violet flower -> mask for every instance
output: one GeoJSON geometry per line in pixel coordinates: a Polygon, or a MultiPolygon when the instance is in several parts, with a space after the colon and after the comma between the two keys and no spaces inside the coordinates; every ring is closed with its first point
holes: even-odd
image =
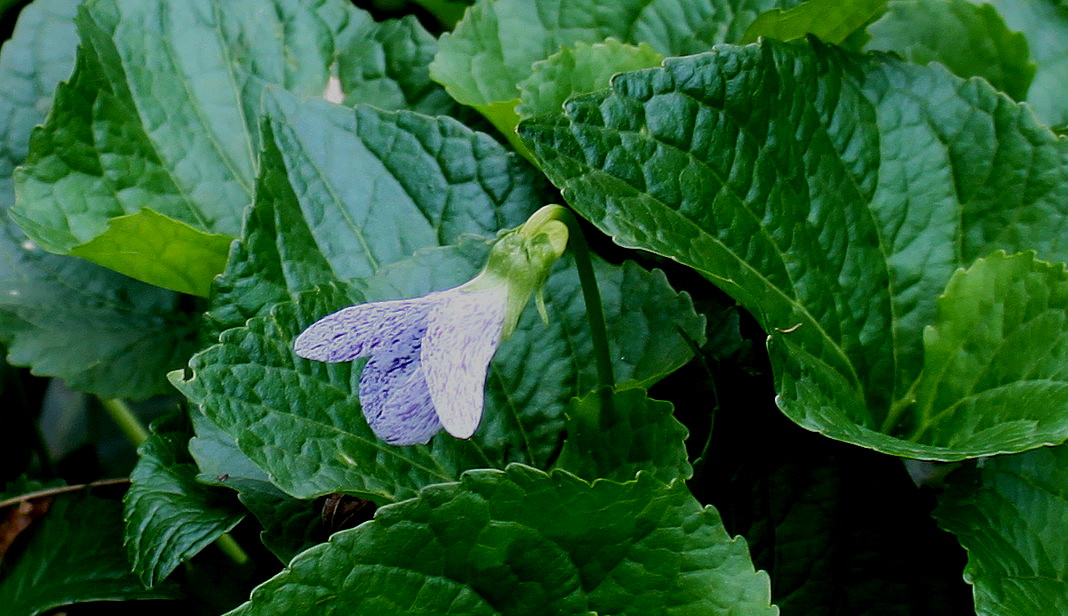
{"type": "Polygon", "coordinates": [[[538,307],[545,319],[545,310],[540,291],[550,269],[565,249],[568,235],[566,225],[558,219],[564,208],[546,205],[519,228],[500,234],[480,275],[461,286],[415,298],[369,303],[347,307],[316,322],[298,336],[293,348],[300,357],[327,362],[343,362],[369,356],[359,380],[359,396],[365,418],[375,434],[392,445],[424,444],[442,428],[457,438],[471,438],[480,423],[484,404],[484,388],[488,366],[500,342],[511,335],[530,296],[538,292],[538,307]]]}

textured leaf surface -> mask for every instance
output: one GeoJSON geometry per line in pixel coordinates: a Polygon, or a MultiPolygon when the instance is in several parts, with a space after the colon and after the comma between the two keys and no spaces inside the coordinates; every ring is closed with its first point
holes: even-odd
{"type": "MultiPolygon", "coordinates": [[[[570,399],[595,387],[596,375],[577,276],[566,260],[558,264],[544,291],[551,324],[545,325],[532,308],[524,313],[513,337],[502,344],[492,363],[487,383],[487,406],[480,429],[471,443],[440,435],[427,446],[390,447],[373,436],[361,414],[356,385],[363,363],[327,364],[296,358],[291,341],[306,327],[323,316],[351,304],[418,295],[459,284],[476,274],[485,259],[487,245],[479,243],[433,249],[384,269],[377,277],[359,282],[360,290],[325,287],[298,295],[296,302],[278,304],[268,317],[252,318],[246,326],[225,331],[219,344],[197,355],[191,363],[192,376],[181,381],[175,372],[175,384],[218,426],[235,438],[244,453],[269,474],[281,489],[302,499],[340,490],[369,495],[381,503],[403,498],[424,485],[454,479],[462,470],[479,466],[500,466],[515,460],[544,464],[560,444],[564,413],[570,399]]],[[[675,295],[660,273],[649,273],[632,264],[617,268],[603,264],[598,267],[618,379],[648,385],[687,361],[690,351],[675,329],[680,327],[695,339],[702,339],[703,324],[685,295],[675,295]]]]}
{"type": "MultiPolygon", "coordinates": [[[[17,180],[19,201],[11,213],[31,237],[48,251],[65,253],[107,232],[109,219],[148,209],[206,232],[237,236],[241,213],[251,199],[259,126],[259,101],[265,85],[276,84],[303,95],[322,95],[335,57],[338,38],[358,15],[347,3],[331,0],[273,0],[267,5],[258,0],[194,0],[177,4],[159,1],[99,0],[88,5],[77,18],[81,43],[74,74],[56,93],[54,107],[44,127],[34,134],[30,155],[17,180]]],[[[153,284],[177,289],[185,283],[172,280],[172,272],[197,271],[190,265],[202,257],[197,252],[176,251],[165,256],[175,262],[154,272],[153,284]]],[[[153,251],[109,266],[127,266],[157,256],[153,251]]],[[[225,247],[208,241],[202,249],[225,247]]],[[[222,249],[216,262],[226,259],[222,249]]]]}
{"type": "Polygon", "coordinates": [[[4,575],[0,580],[0,605],[4,606],[5,616],[32,616],[69,604],[96,601],[177,598],[176,588],[164,585],[147,590],[129,570],[122,547],[122,506],[120,502],[83,495],[57,497],[48,513],[27,532],[34,533],[14,564],[5,563],[4,575]]]}
{"type": "Polygon", "coordinates": [[[1056,1],[1044,0],[1021,2],[1014,0],[974,0],[978,4],[988,3],[995,6],[1009,28],[1025,35],[1036,67],[1033,80],[1027,92],[1026,100],[1031,103],[1040,119],[1052,126],[1062,126],[1068,123],[1068,104],[1064,96],[1064,85],[1068,79],[1068,7],[1056,1]]]}
{"type": "Polygon", "coordinates": [[[334,536],[331,541],[298,557],[285,572],[255,589],[251,601],[235,611],[234,615],[274,614],[304,607],[302,613],[338,614],[347,613],[577,614],[598,613],[655,615],[673,613],[728,614],[775,614],[766,575],[753,571],[743,540],[728,537],[714,509],[701,507],[681,486],[667,487],[647,477],[628,483],[599,482],[593,486],[566,473],[545,474],[527,467],[513,466],[506,471],[475,471],[464,476],[461,482],[429,487],[416,499],[381,509],[371,523],[334,536]]]}
{"type": "Polygon", "coordinates": [[[797,2],[776,3],[771,0],[626,0],[610,3],[593,0],[506,0],[494,2],[483,0],[473,6],[453,31],[442,36],[438,53],[430,68],[432,78],[441,83],[455,99],[479,110],[517,147],[523,147],[514,137],[514,129],[519,119],[514,110],[520,96],[517,85],[531,75],[533,65],[578,42],[599,43],[610,37],[629,44],[647,43],[657,52],[665,56],[690,54],[708,50],[715,43],[738,40],[745,28],[760,13],[778,4],[793,5],[797,2]]]}
{"type": "Polygon", "coordinates": [[[974,586],[975,607],[978,614],[1056,614],[1068,612],[1068,548],[1064,540],[1068,530],[1068,446],[1059,446],[1008,456],[1000,456],[982,461],[976,471],[958,471],[950,476],[951,485],[934,514],[941,526],[954,534],[970,554],[964,578],[974,586]]]}
{"type": "Polygon", "coordinates": [[[891,1],[885,14],[867,29],[871,38],[867,49],[895,51],[910,61],[920,64],[938,61],[960,77],[981,76],[1016,100],[1025,100],[1035,72],[1027,40],[1022,33],[1010,31],[995,8],[988,4],[975,5],[965,0],[930,2],[917,0],[891,1]]]}
{"type": "Polygon", "coordinates": [[[89,241],[71,249],[69,255],[83,258],[141,281],[163,284],[172,290],[198,296],[208,297],[212,278],[223,270],[232,238],[226,235],[204,233],[187,224],[157,213],[144,207],[140,212],[111,218],[107,230],[89,241]]]}
{"type": "Polygon", "coordinates": [[[674,417],[671,403],[650,399],[642,389],[631,390],[596,392],[572,400],[571,407],[567,414],[566,427],[568,436],[556,466],[591,481],[601,477],[623,482],[633,479],[641,470],[664,482],[687,479],[693,474],[684,444],[688,431],[674,417]]]}
{"type": "Polygon", "coordinates": [[[647,44],[629,45],[610,38],[602,43],[590,44],[579,41],[544,60],[533,64],[531,76],[519,83],[520,103],[515,110],[522,118],[558,111],[566,99],[574,95],[592,92],[608,86],[611,76],[616,73],[657,66],[664,57],[647,44]]]}
{"type": "Polygon", "coordinates": [[[167,577],[180,563],[189,559],[225,532],[230,530],[243,518],[243,511],[232,501],[225,499],[226,494],[196,481],[197,468],[186,450],[190,435],[184,417],[171,415],[152,423],[153,435],[138,449],[139,460],[131,475],[131,485],[124,500],[125,533],[124,540],[131,567],[146,587],[154,586],[167,577]]]}
{"type": "Polygon", "coordinates": [[[811,34],[828,43],[840,44],[885,8],[888,0],[863,0],[844,3],[833,0],[811,0],[791,9],[775,8],[761,15],[748,27],[740,43],[748,43],[756,41],[761,36],[787,41],[811,34]]]}
{"type": "Polygon", "coordinates": [[[282,92],[275,92],[268,104],[273,119],[266,140],[255,205],[248,214],[242,240],[237,244],[223,277],[217,283],[212,312],[218,330],[243,324],[249,317],[265,313],[271,304],[318,284],[372,275],[382,266],[411,256],[417,249],[453,243],[466,233],[492,237],[499,229],[519,226],[541,203],[537,175],[496,142],[447,118],[431,118],[410,112],[390,113],[366,107],[346,109],[320,102],[299,102],[282,92]]]}
{"type": "Polygon", "coordinates": [[[388,110],[409,110],[429,115],[462,115],[461,106],[449,96],[441,86],[430,79],[428,67],[437,50],[437,40],[424,29],[414,17],[408,16],[402,19],[377,23],[367,19],[347,31],[342,50],[338,57],[338,71],[345,104],[351,106],[360,103],[369,104],[388,110]]]}
{"type": "MultiPolygon", "coordinates": [[[[9,363],[30,366],[36,374],[62,377],[71,387],[109,397],[141,398],[171,390],[164,377],[166,372],[183,364],[192,352],[193,319],[179,311],[175,294],[141,284],[81,260],[46,254],[9,222],[0,231],[0,337],[7,346],[9,363]]],[[[21,12],[15,33],[0,55],[0,130],[6,136],[0,144],[0,204],[6,209],[15,201],[10,172],[26,155],[30,130],[45,119],[54,86],[72,70],[77,36],[72,22],[78,2],[67,0],[36,1],[21,12]]]]}
{"type": "MultiPolygon", "coordinates": [[[[947,418],[924,410],[912,397],[925,360],[923,330],[937,318],[954,319],[956,307],[935,304],[955,271],[996,250],[1036,250],[1041,259],[1066,261],[1068,248],[1061,226],[1068,213],[1068,144],[1034,122],[1027,108],[1014,105],[980,81],[963,82],[937,67],[918,67],[883,57],[854,56],[822,46],[790,45],[769,41],[759,46],[723,47],[716,52],[666,62],[665,67],[616,76],[612,90],[571,100],[564,115],[538,117],[520,129],[551,179],[577,210],[622,244],[670,256],[711,278],[755,314],[767,332],[780,406],[797,423],[833,437],[900,455],[947,459],[1024,449],[1068,438],[1068,408],[1035,409],[1023,398],[998,406],[995,416],[966,415],[944,425],[999,426],[988,430],[913,435],[916,416],[947,418]]],[[[1024,304],[1046,297],[1052,313],[1064,312],[1054,288],[991,288],[990,306],[1008,293],[1024,304]]],[[[1065,327],[1053,318],[1045,326],[1037,355],[1058,355],[1065,327]]],[[[1047,363],[1040,368],[1055,379],[1041,392],[1044,399],[1055,399],[1062,387],[1058,368],[1047,363]]],[[[976,378],[990,365],[974,363],[956,378],[976,378]]],[[[992,328],[1002,317],[992,310],[979,319],[992,328]]],[[[1027,366],[1014,366],[1009,373],[1026,374],[1027,366]]]]}
{"type": "Polygon", "coordinates": [[[195,413],[191,416],[196,435],[189,442],[189,451],[201,472],[197,479],[205,484],[235,489],[239,499],[257,519],[263,528],[261,539],[265,546],[285,564],[297,554],[315,543],[321,526],[319,512],[315,510],[312,502],[292,498],[274,486],[264,472],[242,453],[232,438],[208,420],[203,414],[195,413]]]}

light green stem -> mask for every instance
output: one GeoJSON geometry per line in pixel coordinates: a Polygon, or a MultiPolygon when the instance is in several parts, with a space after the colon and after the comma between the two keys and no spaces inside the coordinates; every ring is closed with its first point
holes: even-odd
{"type": "Polygon", "coordinates": [[[229,533],[224,533],[215,540],[215,545],[234,562],[238,565],[243,565],[249,561],[250,557],[229,533]]]}
{"type": "MultiPolygon", "coordinates": [[[[149,438],[149,431],[126,403],[119,399],[109,399],[99,398],[103,407],[124,434],[135,446],[139,446],[149,438]]],[[[215,545],[234,562],[238,565],[243,565],[249,561],[249,557],[232,536],[225,532],[215,540],[215,545]]]]}
{"type": "Polygon", "coordinates": [[[109,399],[99,398],[103,407],[127,438],[137,447],[149,438],[149,433],[145,426],[136,416],[130,408],[124,401],[117,399],[109,399]]]}

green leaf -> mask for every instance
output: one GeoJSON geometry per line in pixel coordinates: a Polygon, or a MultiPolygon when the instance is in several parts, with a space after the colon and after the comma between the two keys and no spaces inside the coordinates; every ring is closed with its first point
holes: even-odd
{"type": "Polygon", "coordinates": [[[791,9],[775,8],[759,16],[747,29],[740,43],[752,43],[762,36],[786,41],[803,37],[811,33],[827,43],[840,44],[884,10],[887,0],[862,0],[843,3],[836,0],[811,0],[791,9]]]}
{"type": "Polygon", "coordinates": [[[460,482],[428,487],[415,499],[380,509],[371,523],[336,535],[330,542],[298,556],[286,571],[255,589],[250,602],[235,611],[235,615],[275,614],[294,605],[318,605],[325,615],[345,613],[582,614],[774,614],[767,575],[753,571],[743,539],[728,537],[714,508],[703,508],[681,485],[666,486],[646,476],[625,484],[603,481],[591,485],[566,473],[545,474],[525,466],[512,466],[506,471],[477,471],[465,474],[460,482]]]}
{"type": "Polygon", "coordinates": [[[1040,438],[1051,444],[1062,440],[1068,417],[1068,362],[1068,269],[1063,265],[1036,261],[1030,253],[1009,256],[999,252],[978,261],[967,270],[958,270],[951,278],[945,294],[938,300],[938,319],[924,331],[924,368],[916,389],[915,438],[930,433],[929,440],[950,448],[967,448],[966,442],[986,441],[985,451],[999,446],[1012,448],[1040,438]],[[1020,404],[1030,408],[1025,420],[1006,421],[1020,404]]]}
{"type": "MultiPolygon", "coordinates": [[[[144,207],[207,234],[238,235],[241,212],[250,203],[258,142],[260,97],[266,85],[276,84],[304,96],[322,95],[337,54],[338,39],[357,18],[356,9],[341,1],[285,0],[193,0],[176,5],[158,0],[131,2],[98,0],[84,7],[77,20],[81,43],[74,72],[56,93],[54,106],[45,125],[34,133],[29,157],[16,178],[19,200],[11,214],[32,239],[51,252],[66,253],[107,233],[111,219],[141,212],[144,207]]],[[[149,272],[140,262],[160,257],[154,243],[174,239],[162,236],[123,245],[130,254],[126,259],[100,259],[128,274],[151,276],[150,283],[169,288],[205,288],[216,271],[206,277],[197,251],[180,250],[162,255],[168,262],[149,272]],[[180,273],[193,273],[200,279],[191,286],[180,273]]],[[[98,260],[97,251],[82,248],[83,255],[98,260]]],[[[217,240],[204,238],[211,249],[218,246],[217,240]]],[[[161,231],[174,233],[173,223],[161,231]]]]}
{"type": "Polygon", "coordinates": [[[1038,117],[1051,126],[1068,124],[1068,104],[1064,96],[1064,84],[1068,79],[1068,8],[1061,3],[1048,0],[1021,2],[1014,0],[975,0],[979,4],[989,3],[995,7],[1010,30],[1020,32],[1026,37],[1036,69],[1025,98],[1033,107],[1038,117]]]}
{"type": "Polygon", "coordinates": [[[163,215],[143,207],[140,212],[109,219],[107,231],[86,242],[70,249],[69,255],[83,258],[142,281],[157,284],[179,292],[205,297],[209,295],[212,278],[224,269],[232,238],[226,235],[205,233],[185,223],[163,215]]]}
{"type": "Polygon", "coordinates": [[[591,481],[601,477],[624,482],[633,479],[640,470],[664,482],[689,478],[692,473],[684,443],[688,433],[685,427],[673,417],[673,404],[648,398],[644,389],[592,392],[584,397],[573,399],[566,420],[567,438],[556,466],[591,481]]]}
{"type": "Polygon", "coordinates": [[[368,18],[346,32],[346,36],[337,59],[340,85],[344,95],[344,104],[350,106],[360,103],[373,105],[388,110],[408,110],[430,115],[450,115],[456,117],[462,115],[461,106],[448,95],[442,87],[430,79],[428,67],[437,50],[437,39],[427,32],[413,15],[377,23],[368,18]]]}
{"type": "MultiPolygon", "coordinates": [[[[549,177],[562,188],[570,204],[624,246],[642,248],[680,261],[713,280],[754,314],[767,332],[780,407],[803,427],[891,454],[947,460],[1034,447],[1068,439],[1068,408],[1033,409],[1023,397],[987,418],[964,415],[946,426],[971,422],[1003,428],[977,433],[912,435],[916,416],[932,416],[912,397],[925,359],[923,330],[938,319],[936,302],[955,271],[996,250],[1036,250],[1041,259],[1068,261],[1068,245],[1059,223],[1068,213],[1068,144],[1035,122],[1028,108],[1015,105],[981,81],[964,82],[940,68],[911,65],[881,56],[856,56],[816,43],[813,47],[768,41],[758,46],[721,47],[715,53],[665,61],[665,68],[618,75],[609,91],[571,100],[564,115],[544,116],[522,124],[521,131],[549,177]]],[[[1050,322],[1035,354],[1057,353],[1065,326],[1050,322]]],[[[1015,301],[1049,292],[1051,312],[1064,311],[1056,290],[1030,288],[1015,301]]],[[[1008,373],[1027,374],[1024,365],[1008,368],[1008,373]]],[[[1058,397],[1055,381],[1043,395],[1058,397]]]]}
{"type": "Polygon", "coordinates": [[[956,535],[970,555],[963,576],[973,587],[976,612],[980,614],[1056,614],[1068,612],[1068,551],[1064,539],[1068,531],[1068,447],[1060,446],[1009,456],[1000,456],[980,461],[977,471],[957,471],[950,476],[950,488],[942,497],[934,514],[942,527],[956,535]]]}
{"type": "MultiPolygon", "coordinates": [[[[558,447],[568,400],[596,387],[596,375],[580,286],[569,257],[560,261],[544,288],[550,324],[543,324],[534,309],[525,311],[513,336],[502,344],[491,365],[487,386],[487,406],[479,432],[470,443],[439,435],[428,446],[390,447],[373,436],[360,413],[357,382],[363,363],[325,364],[296,358],[291,341],[306,327],[325,315],[351,304],[420,295],[459,284],[475,275],[484,262],[488,247],[483,241],[422,251],[409,261],[398,262],[347,291],[329,286],[298,295],[295,302],[277,304],[269,316],[252,318],[246,326],[225,331],[219,344],[193,357],[190,377],[173,376],[175,385],[215,423],[238,442],[242,450],[284,491],[302,499],[342,490],[386,503],[411,495],[423,485],[455,479],[466,468],[501,465],[518,460],[544,464],[558,447]]],[[[703,319],[694,313],[688,297],[673,292],[660,272],[648,273],[630,262],[621,268],[597,262],[617,378],[639,386],[650,384],[685,363],[691,353],[675,328],[703,341],[703,319]]]]}
{"type": "Polygon", "coordinates": [[[46,254],[30,241],[15,235],[18,230],[9,225],[0,230],[0,337],[7,346],[8,361],[14,365],[30,366],[36,375],[61,377],[73,389],[91,392],[106,398],[142,399],[173,390],[164,378],[167,372],[183,365],[195,349],[197,319],[183,311],[178,294],[144,284],[77,259],[46,254]]]}
{"type": "Polygon", "coordinates": [[[165,584],[146,590],[128,568],[121,538],[122,507],[120,502],[98,498],[84,494],[58,496],[47,514],[26,532],[33,533],[23,550],[12,563],[13,553],[4,562],[4,575],[0,580],[0,603],[8,616],[33,616],[69,604],[96,601],[124,601],[142,599],[172,599],[180,597],[176,588],[165,584]]]}
{"type": "Polygon", "coordinates": [[[193,413],[192,421],[196,436],[189,440],[189,450],[201,472],[197,479],[206,484],[225,487],[236,490],[240,501],[252,512],[263,528],[261,539],[264,545],[284,563],[288,562],[298,553],[317,543],[321,527],[320,516],[310,501],[298,500],[287,495],[272,484],[266,474],[242,453],[233,439],[200,413],[193,413]]]}
{"type": "Polygon", "coordinates": [[[1035,71],[1027,41],[1023,34],[1010,31],[995,8],[988,4],[976,5],[964,0],[947,0],[936,2],[915,0],[889,2],[888,11],[866,30],[871,38],[866,49],[896,51],[910,61],[920,64],[938,61],[960,77],[981,76],[1019,102],[1025,100],[1035,71]]]}
{"type": "Polygon", "coordinates": [[[532,75],[517,85],[520,91],[520,104],[515,108],[520,117],[528,117],[559,110],[566,99],[574,95],[592,92],[608,86],[611,77],[616,73],[657,66],[664,57],[647,44],[631,45],[610,38],[602,43],[590,44],[579,41],[544,60],[532,64],[532,75]]]}
{"type": "MultiPolygon", "coordinates": [[[[513,133],[519,119],[515,111],[521,95],[516,86],[531,76],[534,64],[580,42],[595,44],[611,37],[632,45],[646,43],[663,56],[682,55],[706,51],[719,42],[736,40],[756,15],[777,5],[792,5],[798,3],[790,0],[777,3],[772,0],[714,0],[703,2],[680,0],[624,0],[608,3],[597,0],[481,0],[472,7],[452,32],[442,35],[437,56],[430,67],[431,77],[443,85],[455,99],[482,112],[520,152],[526,149],[513,133]]],[[[557,96],[568,97],[561,91],[557,96]]]]}
{"type": "Polygon", "coordinates": [[[182,562],[188,560],[221,535],[231,530],[243,517],[243,511],[216,489],[197,482],[197,469],[187,451],[190,434],[185,417],[175,412],[152,423],[152,436],[138,448],[139,460],[131,475],[131,486],[124,499],[125,534],[124,541],[131,567],[146,587],[153,587],[163,580],[182,562]]]}
{"type": "Polygon", "coordinates": [[[395,447],[378,440],[364,421],[356,395],[359,363],[328,364],[301,359],[292,351],[292,341],[308,325],[341,306],[356,303],[351,295],[335,287],[323,287],[299,296],[295,302],[277,305],[268,316],[251,319],[246,326],[225,331],[217,344],[192,357],[188,375],[172,373],[172,383],[214,423],[237,443],[241,451],[269,476],[272,483],[291,496],[304,500],[335,492],[346,492],[386,504],[412,496],[424,485],[455,479],[461,471],[487,463],[472,444],[454,439],[436,438],[429,446],[395,447]]]}
{"type": "MultiPolygon", "coordinates": [[[[513,336],[502,343],[491,365],[486,387],[487,407],[477,436],[481,446],[498,467],[511,460],[543,466],[558,450],[565,416],[572,398],[594,390],[599,385],[585,304],[573,258],[566,254],[554,267],[543,289],[549,321],[547,325],[532,308],[525,311],[513,336]]],[[[679,330],[700,344],[704,339],[704,319],[695,313],[688,295],[675,293],[661,271],[648,272],[630,261],[615,267],[595,258],[594,269],[602,297],[610,353],[617,382],[629,387],[648,387],[687,362],[692,354],[679,330]]],[[[481,241],[419,252],[414,258],[383,269],[377,277],[355,283],[369,302],[418,296],[462,284],[476,275],[485,262],[489,246],[481,241]]]]}
{"type": "Polygon", "coordinates": [[[448,118],[434,118],[406,112],[392,113],[362,106],[350,110],[317,101],[302,102],[275,90],[265,102],[273,119],[266,128],[255,206],[248,212],[243,235],[217,285],[211,315],[218,330],[241,325],[250,317],[266,313],[271,304],[319,284],[371,275],[383,266],[411,256],[417,249],[453,243],[466,233],[492,237],[499,229],[518,226],[542,203],[538,176],[488,136],[472,131],[448,118]]]}
{"type": "Polygon", "coordinates": [[[5,136],[0,142],[0,193],[5,210],[14,202],[13,171],[25,158],[31,133],[35,127],[43,121],[50,106],[53,91],[60,80],[69,76],[73,67],[77,38],[73,19],[82,0],[37,0],[26,5],[19,13],[14,32],[0,53],[0,133],[5,136]]]}
{"type": "MultiPolygon", "coordinates": [[[[9,222],[0,229],[0,338],[8,348],[10,363],[31,366],[36,374],[62,377],[71,387],[107,397],[142,398],[172,390],[162,375],[184,363],[193,350],[190,338],[195,328],[190,317],[178,311],[176,295],[138,283],[78,259],[58,257],[44,253],[9,222]]],[[[0,129],[6,136],[0,143],[0,205],[6,209],[15,201],[10,173],[25,158],[30,131],[45,118],[54,86],[72,70],[77,39],[73,22],[78,2],[71,0],[38,0],[21,11],[15,32],[0,54],[0,129]]]]}

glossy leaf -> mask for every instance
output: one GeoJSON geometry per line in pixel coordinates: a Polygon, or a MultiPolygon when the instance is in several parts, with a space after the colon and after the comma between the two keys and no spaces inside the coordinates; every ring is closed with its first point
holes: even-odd
{"type": "MultiPolygon", "coordinates": [[[[172,390],[163,375],[183,364],[192,352],[193,318],[181,311],[176,295],[120,276],[82,260],[47,254],[12,224],[7,222],[0,231],[0,337],[7,347],[9,363],[30,366],[36,374],[61,377],[73,388],[108,397],[142,398],[172,390]]],[[[72,70],[77,39],[73,19],[79,2],[68,0],[40,0],[27,6],[20,14],[15,33],[0,55],[0,129],[6,137],[0,142],[0,203],[6,210],[15,200],[10,174],[26,155],[30,130],[45,119],[54,86],[72,70]]]]}
{"type": "Polygon", "coordinates": [[[186,561],[224,533],[232,529],[243,517],[244,513],[235,503],[226,499],[227,493],[197,482],[197,469],[186,450],[190,436],[185,419],[177,415],[169,415],[153,423],[151,437],[138,449],[139,460],[131,475],[131,485],[124,500],[125,533],[124,540],[131,567],[146,587],[154,586],[167,577],[181,562],[186,561]]]}
{"type": "Polygon", "coordinates": [[[981,461],[976,469],[957,471],[950,476],[950,488],[943,496],[934,514],[942,527],[956,535],[970,555],[963,576],[973,586],[976,612],[980,614],[1056,614],[1068,611],[1068,548],[1063,540],[1068,530],[1068,447],[1060,446],[1009,456],[1001,456],[981,461]]]}
{"type": "Polygon", "coordinates": [[[1027,40],[1023,34],[1010,31],[995,8],[988,4],[975,5],[965,0],[930,2],[915,0],[889,2],[887,13],[866,29],[871,38],[866,49],[896,51],[910,61],[920,64],[938,61],[960,77],[980,76],[1018,101],[1025,100],[1035,72],[1027,40]]]}
{"type": "Polygon", "coordinates": [[[295,499],[281,491],[271,483],[267,475],[242,452],[232,438],[198,412],[191,417],[196,435],[189,442],[189,451],[201,472],[196,479],[206,484],[235,490],[239,499],[262,525],[261,541],[281,562],[286,563],[294,556],[322,539],[320,515],[311,501],[295,499]]]}
{"type": "Polygon", "coordinates": [[[521,96],[516,86],[532,74],[533,65],[578,42],[599,43],[610,37],[629,44],[647,43],[657,52],[665,56],[690,54],[708,50],[716,43],[738,40],[745,28],[760,13],[780,4],[792,5],[798,2],[777,3],[770,0],[707,0],[700,2],[681,0],[628,0],[606,3],[595,0],[506,0],[493,2],[484,0],[474,5],[452,32],[441,36],[438,53],[430,68],[432,78],[441,83],[456,100],[480,110],[521,152],[523,147],[513,134],[519,118],[514,110],[521,96]]]}
{"type": "Polygon", "coordinates": [[[579,41],[544,60],[532,64],[532,75],[517,85],[520,91],[520,104],[515,108],[520,117],[528,117],[560,110],[564,101],[574,95],[592,92],[608,86],[611,76],[617,73],[660,65],[663,56],[647,44],[631,45],[610,38],[602,43],[590,44],[579,41]]]}
{"type": "MultiPolygon", "coordinates": [[[[897,455],[949,460],[1058,443],[1068,437],[1068,407],[1032,408],[1030,395],[972,411],[945,425],[953,434],[912,433],[924,416],[945,419],[941,405],[930,413],[914,398],[925,362],[924,327],[959,316],[949,300],[938,303],[957,267],[966,267],[993,250],[1036,250],[1041,259],[1068,261],[1068,245],[1059,223],[1068,213],[1068,144],[1034,121],[1029,109],[1014,105],[980,81],[964,82],[939,68],[909,65],[889,58],[851,55],[822,45],[790,45],[769,41],[758,46],[718,48],[718,52],[667,61],[665,67],[616,76],[612,90],[571,100],[564,115],[536,118],[520,128],[543,168],[573,206],[621,244],[667,255],[701,272],[745,305],[768,332],[779,403],[784,412],[807,429],[897,455]]],[[[1056,285],[1049,287],[991,287],[985,306],[1004,301],[1043,306],[1056,316],[1065,310],[1056,285]]],[[[1038,356],[1058,356],[1065,326],[1053,316],[1040,327],[1038,356]]],[[[1037,379],[1052,377],[1040,399],[1059,402],[1063,386],[1059,369],[1046,363],[1037,379]]],[[[971,379],[991,366],[974,362],[954,378],[971,379]]],[[[1002,316],[993,310],[976,317],[992,328],[1002,316]]],[[[1005,372],[1027,378],[1027,365],[1016,365],[1005,372]]]]}
{"type": "MultiPolygon", "coordinates": [[[[172,244],[163,256],[152,244],[122,242],[127,253],[147,249],[135,257],[101,259],[90,242],[108,232],[109,220],[146,209],[192,227],[186,233],[238,235],[241,212],[250,203],[258,141],[260,96],[267,85],[276,84],[303,95],[322,95],[338,49],[338,38],[360,15],[347,3],[329,0],[274,0],[266,7],[259,0],[193,0],[176,5],[156,0],[137,2],[101,0],[90,4],[77,18],[81,41],[75,72],[59,90],[47,122],[33,137],[30,154],[17,179],[19,200],[11,214],[34,241],[51,252],[68,253],[81,245],[81,254],[163,287],[187,290],[189,283],[176,273],[195,272],[199,282],[192,287],[203,290],[212,277],[196,271],[204,250],[215,250],[215,264],[225,262],[226,246],[207,237],[191,252],[186,244],[172,244]],[[139,262],[161,256],[168,261],[165,267],[147,271],[139,262]]],[[[155,233],[174,230],[173,221],[155,233]]]]}
{"type": "Polygon", "coordinates": [[[786,41],[804,37],[809,34],[814,35],[826,42],[840,44],[885,9],[888,0],[863,0],[844,3],[833,0],[810,0],[798,6],[790,9],[775,8],[761,15],[748,27],[740,43],[750,43],[763,36],[786,41]]]}
{"type": "Polygon", "coordinates": [[[330,542],[300,555],[282,574],[260,586],[234,616],[273,614],[294,605],[317,605],[322,614],[398,611],[409,614],[579,614],[598,613],[655,615],[673,613],[728,614],[774,614],[766,575],[753,571],[743,539],[728,537],[714,509],[701,507],[680,485],[666,486],[645,476],[625,484],[604,481],[591,485],[566,473],[546,474],[517,464],[506,471],[476,471],[465,475],[460,482],[428,487],[417,498],[379,510],[373,522],[337,535],[330,542]]]}
{"type": "Polygon", "coordinates": [[[268,125],[255,205],[248,213],[242,240],[236,246],[225,273],[217,283],[212,312],[218,330],[243,324],[249,317],[265,313],[270,305],[318,284],[369,276],[385,265],[411,256],[421,248],[453,243],[466,233],[492,237],[499,229],[517,226],[542,203],[536,175],[496,142],[449,119],[404,112],[390,113],[367,107],[347,109],[320,102],[301,102],[282,92],[274,92],[266,102],[274,119],[268,125]]]}
{"type": "Polygon", "coordinates": [[[973,0],[978,4],[990,4],[995,7],[1010,30],[1020,32],[1026,37],[1031,56],[1036,66],[1034,76],[1025,98],[1032,106],[1040,119],[1051,126],[1062,126],[1068,123],[1068,106],[1063,95],[1063,85],[1068,78],[1068,7],[1054,0],[1040,0],[1024,2],[1013,0],[973,0]]]}
{"type": "Polygon", "coordinates": [[[601,477],[623,482],[633,479],[640,470],[664,482],[687,479],[693,474],[684,444],[688,431],[672,416],[673,407],[670,403],[651,399],[640,389],[594,392],[573,400],[566,419],[567,438],[556,466],[592,482],[601,477]]]}
{"type": "Polygon", "coordinates": [[[401,19],[377,23],[368,19],[359,21],[357,26],[347,31],[342,50],[338,57],[338,77],[346,105],[369,104],[385,110],[408,110],[430,115],[463,116],[462,107],[448,95],[441,86],[430,79],[428,67],[437,50],[437,40],[420,25],[419,21],[411,15],[401,19]]]}
{"type": "Polygon", "coordinates": [[[0,580],[0,605],[4,606],[5,616],[34,616],[62,606],[83,602],[149,599],[174,599],[180,595],[175,587],[166,584],[147,590],[128,569],[121,536],[122,506],[120,502],[81,494],[63,496],[56,499],[48,513],[28,531],[32,534],[14,564],[5,559],[5,574],[0,580]]]}

